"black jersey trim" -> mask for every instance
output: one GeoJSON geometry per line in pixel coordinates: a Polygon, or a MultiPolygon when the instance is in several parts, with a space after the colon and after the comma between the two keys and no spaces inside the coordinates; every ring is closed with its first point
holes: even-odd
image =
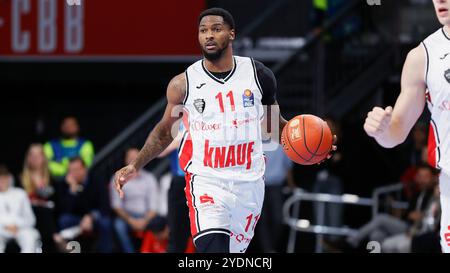
{"type": "Polygon", "coordinates": [[[233,56],[233,68],[229,75],[225,78],[223,80],[219,79],[213,75],[210,71],[207,70],[204,64],[204,60],[201,61],[201,64],[203,69],[208,76],[217,82],[223,84],[229,80],[232,77],[236,70],[237,64],[236,60],[233,56]]]}
{"type": "Polygon", "coordinates": [[[221,228],[210,228],[202,231],[199,231],[195,236],[194,234],[193,240],[194,242],[199,238],[206,234],[216,233],[220,233],[230,235],[231,233],[231,231],[227,229],[221,228]]]}
{"type": "Polygon", "coordinates": [[[450,40],[450,36],[449,38],[445,32],[444,27],[441,28],[441,29],[444,36],[447,40],[450,40]]]}
{"type": "Polygon", "coordinates": [[[197,222],[195,222],[197,230],[200,231],[199,216],[198,210],[195,204],[195,197],[193,185],[194,179],[196,175],[192,175],[190,182],[189,180],[190,185],[191,193],[193,199],[192,202],[192,206],[194,207],[196,216],[195,215],[196,221],[197,222]]]}
{"type": "Polygon", "coordinates": [[[439,168],[439,163],[441,159],[440,146],[440,139],[437,125],[436,124],[432,118],[431,121],[432,125],[434,128],[435,136],[437,141],[436,146],[436,148],[438,152],[438,160],[436,160],[436,164],[439,168]]]}
{"type": "Polygon", "coordinates": [[[186,92],[185,97],[183,101],[183,105],[185,105],[187,101],[189,94],[189,84],[188,73],[186,69],[185,73],[186,81],[186,92]]]}
{"type": "Polygon", "coordinates": [[[426,85],[428,85],[428,79],[429,63],[429,53],[427,48],[424,42],[422,42],[423,45],[425,49],[427,61],[426,64],[425,82],[426,85]]]}
{"type": "Polygon", "coordinates": [[[253,65],[254,75],[257,86],[259,89],[262,95],[264,94],[263,89],[261,87],[257,74],[256,65],[253,58],[249,58],[251,59],[252,67],[253,65]]]}

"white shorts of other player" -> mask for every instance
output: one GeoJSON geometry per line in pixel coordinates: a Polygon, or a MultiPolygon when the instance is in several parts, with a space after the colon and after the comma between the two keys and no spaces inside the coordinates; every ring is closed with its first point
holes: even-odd
{"type": "Polygon", "coordinates": [[[441,217],[441,226],[440,230],[441,242],[442,252],[446,253],[450,253],[450,173],[442,169],[439,180],[440,188],[440,198],[442,214],[441,217]]]}

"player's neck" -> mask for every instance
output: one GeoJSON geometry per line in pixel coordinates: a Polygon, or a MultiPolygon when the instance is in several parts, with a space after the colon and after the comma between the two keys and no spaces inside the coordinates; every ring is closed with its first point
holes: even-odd
{"type": "Polygon", "coordinates": [[[231,51],[230,49],[225,51],[222,57],[217,60],[211,61],[212,60],[205,59],[204,64],[207,70],[211,72],[226,72],[232,70],[234,65],[232,49],[231,51]]]}

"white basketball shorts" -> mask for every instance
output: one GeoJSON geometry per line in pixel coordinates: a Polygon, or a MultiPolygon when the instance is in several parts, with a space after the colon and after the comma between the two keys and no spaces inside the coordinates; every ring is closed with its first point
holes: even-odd
{"type": "Polygon", "coordinates": [[[188,173],[186,176],[186,185],[185,190],[189,212],[191,232],[194,242],[205,235],[213,233],[221,233],[230,235],[230,253],[244,253],[246,250],[254,234],[254,230],[260,216],[264,198],[264,180],[261,178],[255,181],[236,181],[207,177],[188,173]]]}
{"type": "Polygon", "coordinates": [[[442,252],[446,253],[450,253],[450,175],[442,170],[439,178],[440,192],[440,198],[442,214],[441,215],[441,225],[440,229],[441,241],[442,252]]]}

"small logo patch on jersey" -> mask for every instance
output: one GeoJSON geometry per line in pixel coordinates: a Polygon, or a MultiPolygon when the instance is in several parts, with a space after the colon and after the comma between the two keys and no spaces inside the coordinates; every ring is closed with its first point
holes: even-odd
{"type": "Polygon", "coordinates": [[[246,107],[250,107],[254,106],[254,94],[250,91],[252,90],[247,89],[244,91],[243,98],[243,106],[246,107]]]}
{"type": "Polygon", "coordinates": [[[200,202],[201,204],[208,203],[214,204],[214,200],[213,197],[209,196],[207,196],[209,195],[205,193],[204,195],[200,196],[200,202]]]}
{"type": "Polygon", "coordinates": [[[205,108],[205,100],[203,99],[195,99],[194,101],[194,105],[196,109],[199,113],[203,113],[205,108]]]}
{"type": "Polygon", "coordinates": [[[440,56],[440,60],[444,60],[450,53],[448,53],[444,54],[441,58],[440,56]]]}
{"type": "Polygon", "coordinates": [[[203,87],[205,84],[206,86],[206,83],[202,83],[198,86],[195,87],[198,89],[199,89],[203,87]]]}
{"type": "Polygon", "coordinates": [[[444,75],[448,83],[449,82],[450,84],[450,69],[449,69],[445,71],[444,75]]]}

